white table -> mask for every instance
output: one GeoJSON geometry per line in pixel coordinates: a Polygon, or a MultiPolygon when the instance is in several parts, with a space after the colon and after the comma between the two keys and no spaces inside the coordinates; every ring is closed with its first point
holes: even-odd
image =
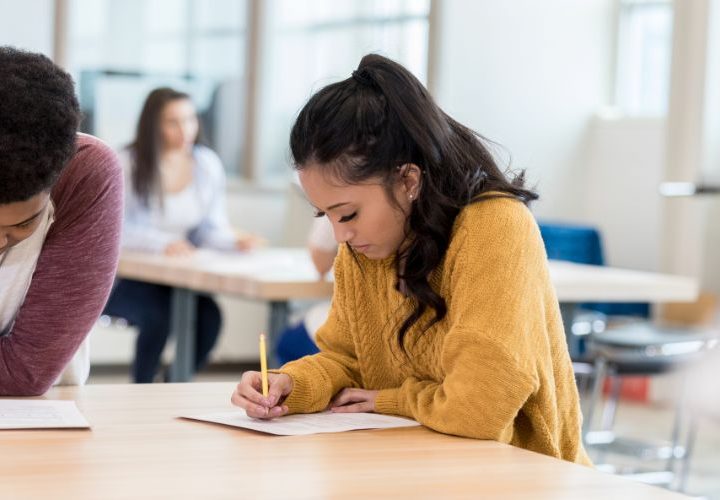
{"type": "Polygon", "coordinates": [[[274,337],[286,326],[289,311],[288,300],[328,298],[332,295],[333,283],[321,280],[304,248],[264,248],[246,253],[222,253],[202,250],[190,257],[174,257],[136,252],[123,252],[119,262],[118,277],[166,285],[173,287],[173,300],[171,308],[172,329],[176,337],[176,352],[170,376],[172,381],[188,381],[192,375],[195,348],[194,330],[197,294],[203,292],[236,295],[247,299],[267,301],[270,305],[269,327],[267,333],[271,346],[274,337]]]}
{"type": "Polygon", "coordinates": [[[549,266],[551,277],[560,305],[569,350],[572,357],[576,357],[580,350],[580,337],[572,335],[572,323],[578,304],[585,302],[644,302],[651,303],[674,302],[688,302],[696,299],[699,292],[699,285],[696,279],[688,277],[615,268],[604,266],[595,266],[550,260],[549,266]]]}
{"type": "Polygon", "coordinates": [[[549,265],[552,282],[555,287],[558,299],[562,303],[595,302],[648,302],[652,303],[669,302],[687,302],[697,298],[699,291],[699,285],[696,279],[688,277],[607,267],[578,264],[564,261],[556,261],[550,260],[549,265]]]}

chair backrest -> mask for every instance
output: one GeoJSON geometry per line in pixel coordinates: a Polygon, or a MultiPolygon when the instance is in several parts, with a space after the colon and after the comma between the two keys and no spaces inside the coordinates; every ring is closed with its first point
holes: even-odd
{"type": "MultiPolygon", "coordinates": [[[[574,224],[539,222],[539,227],[545,246],[548,258],[552,259],[569,261],[582,264],[597,265],[605,265],[601,236],[599,230],[593,227],[574,224]]],[[[648,318],[650,314],[649,304],[645,303],[584,303],[581,308],[601,312],[609,316],[635,316],[648,318]]]]}
{"type": "Polygon", "coordinates": [[[539,223],[540,232],[544,242],[548,258],[584,264],[605,265],[599,232],[595,228],[584,226],[564,224],[539,223]]]}

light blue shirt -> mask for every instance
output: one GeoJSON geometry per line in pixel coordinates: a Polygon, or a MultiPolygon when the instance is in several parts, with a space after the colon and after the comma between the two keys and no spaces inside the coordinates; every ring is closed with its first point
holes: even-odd
{"type": "Polygon", "coordinates": [[[123,149],[119,154],[125,177],[125,206],[122,242],[123,248],[160,253],[172,242],[181,239],[187,239],[196,246],[224,250],[235,249],[236,236],[228,220],[225,203],[225,174],[220,159],[212,150],[204,146],[196,145],[192,151],[195,161],[192,183],[179,193],[165,195],[165,210],[160,205],[159,200],[150,198],[149,207],[143,204],[132,186],[131,176],[132,160],[132,150],[123,149]]]}

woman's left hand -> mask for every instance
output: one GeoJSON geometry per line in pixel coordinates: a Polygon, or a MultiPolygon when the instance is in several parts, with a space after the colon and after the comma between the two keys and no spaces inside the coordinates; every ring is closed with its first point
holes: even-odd
{"type": "Polygon", "coordinates": [[[338,393],[333,399],[330,404],[330,410],[333,412],[342,413],[373,412],[375,409],[375,401],[379,391],[375,390],[369,390],[353,388],[345,388],[338,393]]]}
{"type": "Polygon", "coordinates": [[[235,244],[236,249],[242,251],[248,251],[258,247],[266,244],[268,242],[263,238],[252,234],[244,233],[238,233],[236,237],[235,244]]]}

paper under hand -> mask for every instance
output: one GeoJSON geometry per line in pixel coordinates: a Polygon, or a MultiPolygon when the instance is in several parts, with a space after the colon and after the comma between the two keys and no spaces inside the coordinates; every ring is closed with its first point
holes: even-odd
{"type": "Polygon", "coordinates": [[[307,435],[319,433],[331,433],[365,429],[380,429],[419,426],[418,422],[409,419],[372,413],[338,413],[326,412],[310,414],[299,414],[281,417],[270,420],[255,419],[247,416],[243,410],[231,410],[199,415],[185,415],[181,418],[211,422],[258,431],[271,434],[288,436],[293,435],[307,435]]]}

